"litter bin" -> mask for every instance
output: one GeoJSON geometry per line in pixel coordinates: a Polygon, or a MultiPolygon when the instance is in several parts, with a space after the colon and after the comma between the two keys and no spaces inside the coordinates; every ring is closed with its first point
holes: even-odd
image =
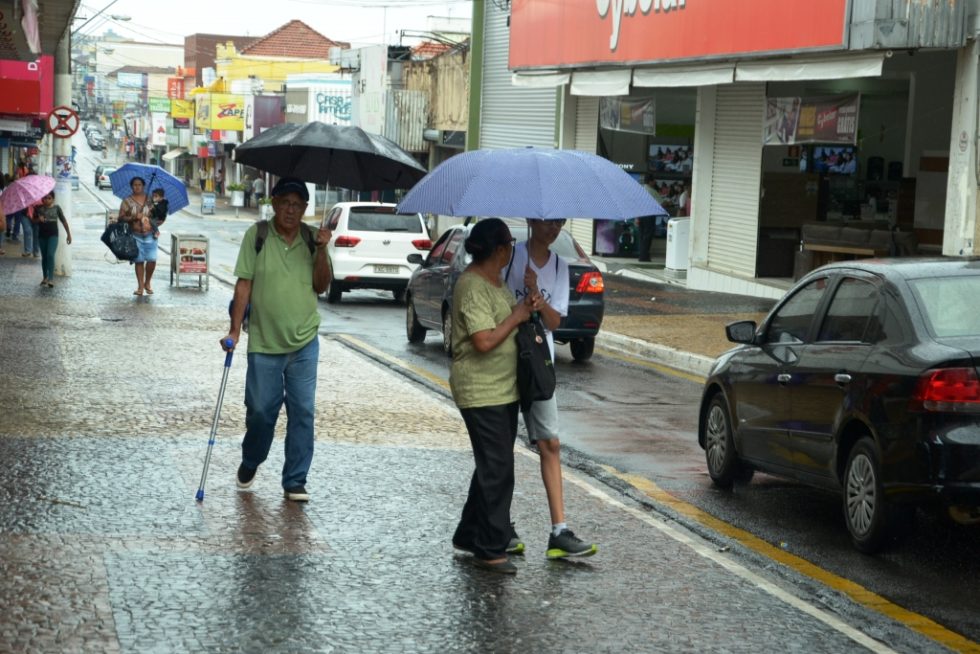
{"type": "Polygon", "coordinates": [[[209,245],[207,236],[200,234],[183,234],[171,233],[171,251],[170,284],[180,286],[181,276],[197,276],[197,284],[199,288],[209,289],[209,245]]]}
{"type": "Polygon", "coordinates": [[[673,218],[668,221],[667,226],[665,268],[665,274],[681,278],[685,278],[688,267],[688,257],[690,222],[690,218],[673,218]]]}

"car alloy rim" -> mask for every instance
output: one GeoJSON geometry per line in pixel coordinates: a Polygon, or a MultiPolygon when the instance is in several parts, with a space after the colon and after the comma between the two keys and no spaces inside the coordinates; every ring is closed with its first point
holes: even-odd
{"type": "Polygon", "coordinates": [[[727,426],[723,410],[720,406],[714,405],[709,412],[706,430],[706,449],[710,470],[717,472],[722,468],[727,452],[728,439],[727,426]]]}
{"type": "Polygon", "coordinates": [[[876,488],[874,471],[870,460],[865,454],[859,454],[854,459],[849,469],[846,484],[846,503],[849,523],[854,531],[859,534],[866,534],[871,527],[872,518],[876,508],[876,488]]]}
{"type": "Polygon", "coordinates": [[[411,301],[409,301],[407,310],[406,315],[407,330],[411,332],[414,326],[415,322],[415,318],[414,303],[411,301]]]}

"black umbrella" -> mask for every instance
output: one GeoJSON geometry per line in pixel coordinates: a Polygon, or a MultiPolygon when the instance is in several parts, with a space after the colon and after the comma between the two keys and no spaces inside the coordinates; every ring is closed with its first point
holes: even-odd
{"type": "Polygon", "coordinates": [[[280,123],[235,148],[235,161],[280,176],[293,176],[309,182],[356,190],[381,190],[410,188],[428,172],[407,152],[395,143],[380,135],[369,133],[358,127],[331,125],[315,121],[305,124],[280,123]]]}

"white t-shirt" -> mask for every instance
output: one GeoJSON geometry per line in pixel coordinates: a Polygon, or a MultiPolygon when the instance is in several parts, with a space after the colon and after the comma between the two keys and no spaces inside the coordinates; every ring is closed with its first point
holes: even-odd
{"type": "MultiPolygon", "coordinates": [[[[542,268],[538,268],[533,261],[529,263],[537,276],[537,285],[546,303],[563,317],[567,316],[569,297],[569,275],[568,266],[564,259],[551,252],[548,261],[542,268]]],[[[512,262],[502,270],[503,280],[519,302],[524,299],[526,292],[523,280],[528,261],[527,241],[515,244],[512,262]]],[[[545,329],[552,357],[554,360],[554,343],[551,331],[545,329]]]]}

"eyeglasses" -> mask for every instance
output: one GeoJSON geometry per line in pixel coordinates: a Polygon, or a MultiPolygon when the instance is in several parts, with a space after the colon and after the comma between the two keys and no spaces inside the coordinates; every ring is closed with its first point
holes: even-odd
{"type": "Polygon", "coordinates": [[[550,219],[542,220],[543,223],[548,224],[556,225],[562,228],[566,223],[568,219],[550,219]]]}
{"type": "Polygon", "coordinates": [[[280,201],[276,204],[284,209],[288,211],[305,211],[306,207],[308,206],[308,202],[292,202],[280,201]]]}

